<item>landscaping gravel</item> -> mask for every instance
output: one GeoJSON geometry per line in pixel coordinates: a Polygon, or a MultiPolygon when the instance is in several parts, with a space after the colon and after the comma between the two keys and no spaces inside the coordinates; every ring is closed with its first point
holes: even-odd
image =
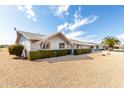
{"type": "Polygon", "coordinates": [[[97,87],[103,87],[101,88],[108,87],[124,87],[124,53],[117,52],[112,52],[108,55],[106,52],[105,56],[102,56],[102,53],[95,53],[91,54],[79,55],[75,56],[71,55],[59,57],[54,58],[42,59],[34,61],[31,61],[19,59],[13,59],[14,56],[10,56],[7,51],[0,51],[0,87],[11,88],[17,88],[21,87],[28,88],[34,87],[33,88],[40,88],[44,87],[51,88],[69,88],[76,87],[76,88],[80,87],[84,88],[84,87],[88,88],[97,87]]]}

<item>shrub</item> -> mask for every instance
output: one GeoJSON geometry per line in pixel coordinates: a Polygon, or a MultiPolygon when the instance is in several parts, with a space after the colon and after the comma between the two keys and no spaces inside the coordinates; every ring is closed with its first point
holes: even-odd
{"type": "Polygon", "coordinates": [[[24,48],[23,45],[19,44],[15,45],[13,45],[9,46],[8,51],[9,49],[9,54],[11,55],[15,55],[20,57],[22,54],[24,48]]]}
{"type": "Polygon", "coordinates": [[[67,49],[63,50],[42,50],[34,51],[30,51],[29,56],[29,60],[33,60],[47,58],[54,57],[67,55],[71,54],[71,49],[67,49]]]}
{"type": "Polygon", "coordinates": [[[0,45],[0,48],[4,48],[4,45],[0,45]]]}
{"type": "Polygon", "coordinates": [[[85,54],[87,53],[91,53],[91,49],[74,49],[74,55],[85,54]]]}
{"type": "MultiPolygon", "coordinates": [[[[63,50],[45,50],[31,51],[29,53],[29,60],[32,61],[33,60],[46,58],[55,57],[67,55],[70,55],[72,50],[70,49],[65,49],[63,50]]],[[[85,54],[86,53],[90,53],[91,51],[91,49],[74,49],[74,55],[85,54]]]]}
{"type": "Polygon", "coordinates": [[[71,54],[71,50],[57,50],[56,52],[56,56],[62,56],[71,54]]]}

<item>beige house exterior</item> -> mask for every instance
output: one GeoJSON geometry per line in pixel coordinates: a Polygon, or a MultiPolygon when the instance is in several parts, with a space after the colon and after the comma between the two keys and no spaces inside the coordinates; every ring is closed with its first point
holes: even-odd
{"type": "Polygon", "coordinates": [[[17,35],[16,44],[22,44],[24,47],[23,56],[26,56],[24,57],[28,56],[29,51],[42,50],[52,50],[67,49],[81,49],[90,48],[91,46],[95,48],[94,49],[99,46],[101,45],[99,44],[94,43],[79,41],[71,39],[68,39],[65,35],[60,32],[55,33],[51,35],[47,36],[40,34],[28,32],[17,30],[16,31],[17,35]]]}

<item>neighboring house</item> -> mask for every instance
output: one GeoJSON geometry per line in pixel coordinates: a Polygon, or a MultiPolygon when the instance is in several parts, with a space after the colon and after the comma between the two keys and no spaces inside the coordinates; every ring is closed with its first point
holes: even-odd
{"type": "Polygon", "coordinates": [[[124,49],[124,44],[120,46],[120,49],[124,49]]]}
{"type": "Polygon", "coordinates": [[[45,36],[45,35],[27,32],[16,30],[17,34],[16,44],[22,44],[24,47],[23,56],[27,57],[29,52],[29,51],[40,50],[47,50],[45,49],[49,50],[47,49],[51,50],[66,49],[80,49],[89,48],[93,47],[94,49],[99,47],[99,44],[92,43],[79,41],[71,39],[69,39],[64,35],[60,32],[55,33],[49,36],[45,36]]]}
{"type": "Polygon", "coordinates": [[[87,42],[80,41],[72,39],[69,39],[69,40],[75,49],[79,49],[92,48],[94,50],[98,50],[103,49],[103,45],[95,43],[87,42]]]}

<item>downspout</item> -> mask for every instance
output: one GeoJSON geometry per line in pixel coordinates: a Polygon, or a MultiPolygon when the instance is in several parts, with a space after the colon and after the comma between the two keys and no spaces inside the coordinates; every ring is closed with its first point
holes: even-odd
{"type": "Polygon", "coordinates": [[[71,45],[72,49],[71,50],[71,54],[74,55],[74,48],[72,43],[71,45]]]}

